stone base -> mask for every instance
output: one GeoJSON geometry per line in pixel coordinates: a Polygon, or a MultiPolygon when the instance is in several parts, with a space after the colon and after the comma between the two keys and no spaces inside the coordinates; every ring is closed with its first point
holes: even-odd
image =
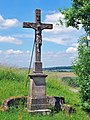
{"type": "Polygon", "coordinates": [[[49,109],[53,109],[52,110],[54,109],[58,111],[61,109],[62,104],[66,103],[65,102],[64,98],[62,97],[61,97],[47,96],[43,98],[34,98],[28,97],[27,100],[27,110],[31,111],[35,111],[33,112],[37,111],[49,109]]]}
{"type": "Polygon", "coordinates": [[[26,107],[26,110],[31,113],[36,113],[49,114],[49,113],[54,111],[54,110],[58,112],[59,110],[63,110],[64,108],[62,107],[66,105],[64,105],[65,103],[65,101],[63,97],[49,96],[44,97],[46,98],[36,98],[38,99],[34,98],[33,99],[28,96],[23,96],[19,97],[11,97],[5,100],[2,106],[1,107],[3,110],[4,111],[9,109],[10,107],[17,108],[19,107],[19,104],[20,106],[22,101],[22,108],[23,106],[26,107]]]}
{"type": "Polygon", "coordinates": [[[26,96],[13,96],[15,97],[6,98],[8,99],[4,100],[2,107],[11,108],[9,107],[17,108],[21,105],[23,106],[21,107],[26,107],[28,97],[26,96]]]}
{"type": "Polygon", "coordinates": [[[49,104],[49,102],[47,98],[34,98],[28,97],[27,102],[27,108],[30,110],[34,110],[47,109],[49,104]]]}
{"type": "Polygon", "coordinates": [[[34,110],[28,110],[27,108],[27,110],[29,113],[34,114],[38,113],[44,115],[48,115],[52,112],[51,111],[50,109],[46,109],[34,110]]]}

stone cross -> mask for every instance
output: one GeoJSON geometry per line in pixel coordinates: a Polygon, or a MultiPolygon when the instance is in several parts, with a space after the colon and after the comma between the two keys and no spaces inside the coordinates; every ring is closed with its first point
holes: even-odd
{"type": "Polygon", "coordinates": [[[62,102],[58,102],[63,100],[61,98],[57,99],[57,96],[55,100],[55,97],[50,97],[46,96],[46,79],[47,75],[43,73],[42,69],[41,54],[42,37],[42,30],[45,29],[52,29],[54,25],[50,24],[41,23],[41,11],[40,9],[36,9],[35,14],[35,23],[28,22],[24,22],[23,25],[24,28],[33,28],[35,31],[35,57],[34,68],[33,73],[29,74],[30,80],[30,87],[29,96],[27,98],[27,108],[28,112],[33,113],[43,113],[47,112],[48,113],[52,111],[49,108],[48,110],[49,107],[52,108],[52,104],[54,104],[56,109],[56,105],[57,106],[59,107],[58,111],[60,109],[61,103],[62,102]]]}
{"type": "Polygon", "coordinates": [[[42,37],[42,30],[45,29],[51,29],[54,27],[52,26],[54,25],[50,24],[41,23],[41,11],[40,9],[36,9],[35,12],[35,23],[29,22],[24,22],[23,25],[24,28],[33,28],[35,31],[35,56],[34,69],[32,74],[29,74],[30,80],[30,90],[29,95],[27,99],[27,110],[30,112],[38,112],[38,110],[43,111],[50,111],[48,110],[47,110],[49,103],[49,102],[46,96],[46,82],[45,77],[46,79],[47,75],[43,73],[42,69],[41,54],[42,37]]]}
{"type": "Polygon", "coordinates": [[[54,25],[50,24],[41,23],[41,10],[40,9],[36,9],[35,12],[35,23],[29,22],[23,22],[23,27],[26,28],[33,28],[35,31],[35,61],[39,61],[40,63],[41,59],[41,52],[42,38],[42,30],[45,29],[51,29],[54,27],[52,26],[54,25]]]}

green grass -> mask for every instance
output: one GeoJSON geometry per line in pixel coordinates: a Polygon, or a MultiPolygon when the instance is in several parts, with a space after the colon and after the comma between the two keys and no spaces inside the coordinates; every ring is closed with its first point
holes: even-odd
{"type": "Polygon", "coordinates": [[[65,98],[66,103],[72,104],[72,105],[76,104],[76,100],[78,104],[80,101],[78,93],[75,93],[75,94],[71,91],[69,86],[66,85],[68,84],[64,84],[66,83],[62,81],[60,77],[59,78],[57,74],[60,74],[58,73],[52,73],[51,75],[50,73],[47,79],[47,85],[46,90],[47,88],[47,94],[50,95],[57,96],[61,96],[65,98]],[[73,96],[75,97],[72,97],[73,96]]]}
{"type": "Polygon", "coordinates": [[[63,82],[68,83],[66,84],[72,87],[79,87],[79,82],[77,78],[75,77],[63,77],[62,80],[63,82]]]}
{"type": "Polygon", "coordinates": [[[13,68],[1,67],[0,70],[0,102],[4,101],[4,99],[5,99],[12,96],[18,96],[27,95],[28,93],[28,87],[25,87],[25,80],[27,79],[26,76],[26,71],[21,70],[13,68]]]}
{"type": "MultiPolygon", "coordinates": [[[[47,95],[52,96],[61,96],[65,97],[66,104],[67,103],[73,105],[76,109],[76,113],[70,114],[60,111],[59,113],[56,113],[52,115],[46,116],[42,116],[37,114],[35,115],[31,115],[24,110],[26,109],[21,108],[21,107],[17,109],[12,110],[4,112],[0,111],[0,120],[90,120],[90,118],[89,114],[88,114],[82,110],[81,109],[78,105],[80,102],[79,94],[74,92],[70,91],[69,86],[62,81],[60,77],[58,77],[58,74],[60,74],[55,72],[49,73],[48,71],[47,75],[48,74],[46,87],[47,95]]],[[[25,84],[27,72],[26,70],[21,70],[13,68],[0,67],[0,104],[7,98],[13,96],[19,96],[28,95],[29,87],[29,81],[28,79],[28,84],[26,88],[25,84]]]]}

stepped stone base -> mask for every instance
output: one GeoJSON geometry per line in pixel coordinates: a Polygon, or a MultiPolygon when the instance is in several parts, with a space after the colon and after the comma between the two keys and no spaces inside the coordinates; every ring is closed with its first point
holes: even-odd
{"type": "Polygon", "coordinates": [[[51,113],[52,109],[57,111],[62,110],[62,107],[65,103],[65,101],[63,97],[49,96],[44,97],[46,98],[33,98],[33,99],[28,96],[23,96],[19,97],[11,97],[5,100],[2,106],[3,109],[4,107],[4,110],[8,110],[10,107],[17,108],[19,107],[19,104],[20,106],[22,102],[22,106],[26,107],[27,112],[34,113],[40,113],[44,115],[47,115],[51,113]]]}
{"type": "Polygon", "coordinates": [[[45,98],[34,98],[28,97],[27,100],[27,111],[31,112],[31,113],[35,112],[33,113],[37,112],[36,113],[39,111],[43,111],[41,113],[45,110],[45,111],[48,110],[50,111],[48,112],[52,111],[49,109],[56,109],[57,111],[61,110],[62,103],[63,105],[65,102],[64,98],[62,97],[47,96],[45,98]]]}

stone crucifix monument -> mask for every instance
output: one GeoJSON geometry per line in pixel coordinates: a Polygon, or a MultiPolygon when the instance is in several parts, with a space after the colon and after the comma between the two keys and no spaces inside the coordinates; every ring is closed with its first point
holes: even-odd
{"type": "Polygon", "coordinates": [[[41,53],[42,37],[42,30],[47,29],[52,29],[54,25],[50,24],[41,23],[41,11],[40,9],[36,9],[35,14],[35,23],[27,22],[23,22],[23,27],[26,28],[33,28],[35,31],[35,60],[32,75],[31,73],[29,74],[30,80],[30,89],[29,94],[26,98],[26,96],[22,97],[11,97],[5,100],[2,107],[5,108],[12,106],[16,107],[17,109],[19,105],[19,101],[24,101],[22,102],[23,104],[27,103],[27,108],[28,112],[34,113],[38,112],[39,113],[47,113],[51,112],[51,110],[47,108],[55,108],[56,111],[57,109],[57,111],[62,109],[62,107],[65,102],[64,97],[52,96],[46,96],[46,82],[45,77],[46,79],[47,75],[43,73],[42,66],[41,57],[41,53]]]}
{"type": "Polygon", "coordinates": [[[35,31],[35,59],[33,73],[31,74],[29,74],[30,80],[30,93],[27,100],[27,107],[28,111],[32,112],[40,110],[41,111],[45,111],[45,110],[49,111],[47,110],[48,106],[48,101],[46,95],[46,82],[45,77],[46,79],[47,75],[43,73],[42,69],[41,54],[42,37],[42,30],[47,29],[51,29],[54,27],[52,26],[54,25],[50,24],[41,23],[41,11],[40,9],[36,9],[35,12],[35,23],[29,22],[23,22],[23,27],[26,28],[33,28],[35,31]]]}

